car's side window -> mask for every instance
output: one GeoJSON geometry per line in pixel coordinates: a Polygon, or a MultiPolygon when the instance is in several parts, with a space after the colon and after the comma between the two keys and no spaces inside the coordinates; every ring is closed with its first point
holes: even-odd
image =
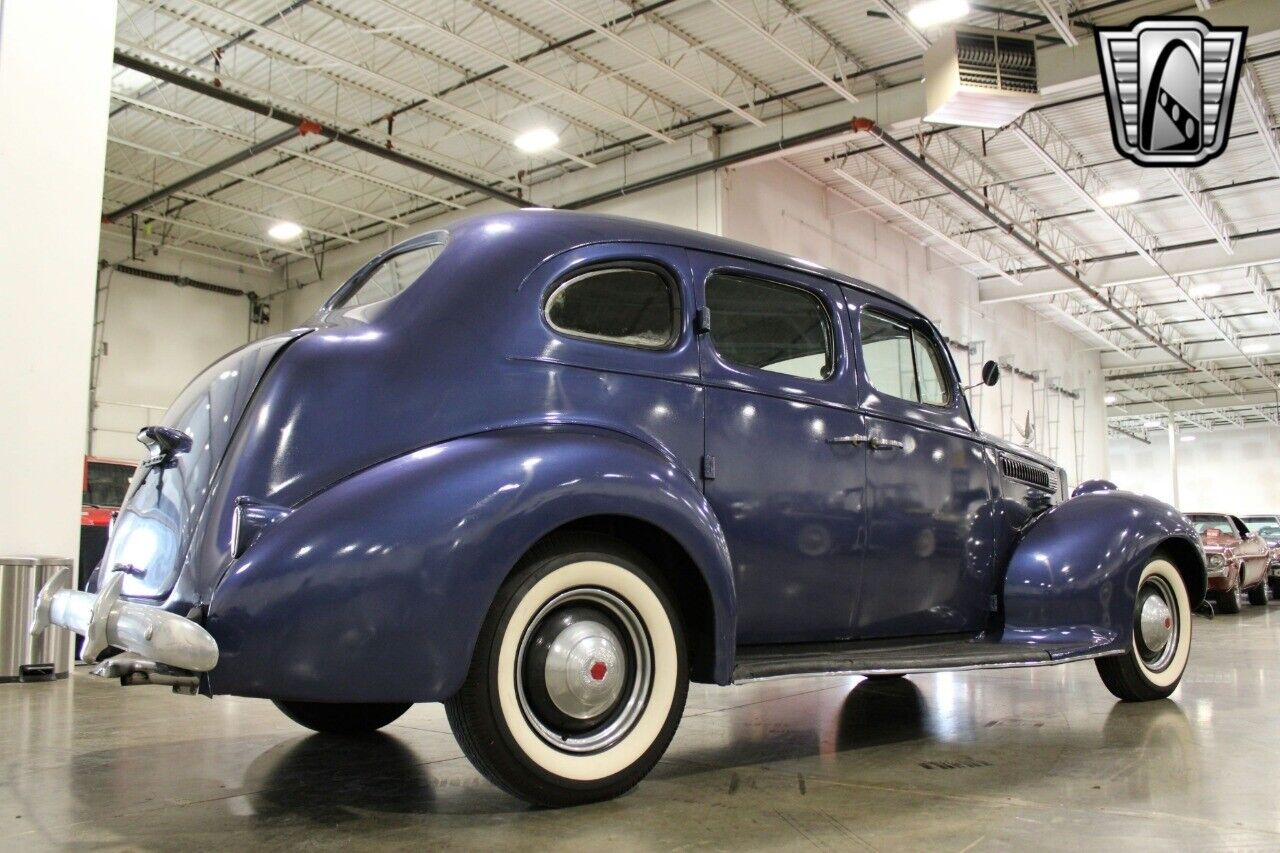
{"type": "Polygon", "coordinates": [[[663,349],[674,343],[679,333],[679,295],[675,281],[659,267],[637,262],[599,267],[576,273],[555,287],[545,302],[544,310],[547,321],[555,330],[569,336],[633,347],[663,349]]]}
{"type": "Polygon", "coordinates": [[[814,380],[825,380],[831,376],[835,361],[832,324],[820,298],[802,288],[738,274],[714,273],[706,281],[706,301],[710,316],[710,337],[715,350],[726,361],[732,364],[814,380]]]}
{"type": "Polygon", "coordinates": [[[863,310],[860,321],[861,350],[866,372],[871,384],[880,392],[900,399],[941,407],[949,406],[951,394],[941,356],[933,342],[920,331],[904,323],[872,310],[863,310]]]}

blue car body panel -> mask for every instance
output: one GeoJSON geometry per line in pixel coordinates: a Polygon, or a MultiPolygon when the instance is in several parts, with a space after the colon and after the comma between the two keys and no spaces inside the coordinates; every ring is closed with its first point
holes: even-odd
{"type": "MultiPolygon", "coordinates": [[[[1069,500],[1002,474],[1005,457],[1054,473],[1053,462],[976,431],[962,393],[934,410],[877,394],[862,368],[856,323],[868,305],[915,323],[943,351],[948,383],[957,390],[961,380],[937,332],[900,298],[797,259],[693,232],[613,217],[526,209],[450,225],[444,250],[417,281],[385,302],[339,309],[340,295],[384,258],[442,238],[424,234],[374,258],[305,326],[224,359],[199,378],[166,416],[165,425],[182,427],[194,400],[232,394],[209,428],[218,436],[166,476],[190,498],[167,522],[179,536],[137,597],[204,621],[222,655],[205,683],[210,692],[317,701],[445,700],[459,687],[493,594],[530,546],[563,525],[601,516],[632,518],[661,529],[683,549],[708,597],[713,659],[700,677],[723,684],[731,679],[737,645],[969,633],[994,642],[1050,645],[1066,656],[1121,648],[1140,566],[1161,543],[1176,539],[1192,550],[1187,572],[1204,574],[1198,540],[1173,509],[1144,497],[1105,490],[1069,500]],[[822,302],[834,337],[834,373],[822,383],[735,366],[721,359],[699,326],[705,277],[720,269],[805,287],[822,302]],[[641,349],[559,335],[543,318],[542,304],[557,282],[593,265],[630,259],[663,269],[679,287],[678,336],[666,350],[641,349]],[[283,508],[238,555],[233,519],[237,499],[283,508]],[[870,431],[904,442],[894,455],[827,439],[870,431]]],[[[162,491],[153,472],[145,487],[135,485],[124,512],[149,513],[162,491]]]]}
{"type": "Polygon", "coordinates": [[[622,433],[574,426],[529,426],[459,438],[393,459],[349,478],[300,505],[245,552],[213,592],[207,628],[220,642],[220,662],[209,678],[213,691],[311,701],[429,701],[449,698],[465,677],[478,629],[500,584],[527,548],[555,528],[579,518],[605,514],[639,518],[665,530],[691,555],[714,604],[716,659],[726,666],[732,659],[735,596],[726,543],[697,483],[656,449],[622,433]],[[467,507],[466,514],[430,512],[436,506],[467,507]]]}
{"type": "MultiPolygon", "coordinates": [[[[1093,650],[1122,648],[1129,641],[1139,574],[1157,549],[1181,543],[1183,548],[1199,554],[1199,538],[1190,522],[1177,510],[1153,498],[1132,493],[1108,490],[1081,494],[1037,516],[1021,533],[1008,563],[1004,587],[1005,634],[1008,641],[1069,642],[1093,650]]],[[[1188,593],[1194,605],[1205,597],[1205,584],[1202,572],[1199,584],[1188,582],[1188,593]]]]}

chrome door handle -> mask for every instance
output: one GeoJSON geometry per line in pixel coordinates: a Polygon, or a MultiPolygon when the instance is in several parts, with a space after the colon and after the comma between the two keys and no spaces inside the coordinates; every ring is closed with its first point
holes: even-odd
{"type": "Polygon", "coordinates": [[[870,445],[873,450],[883,450],[892,449],[894,450],[903,449],[905,445],[903,441],[883,438],[877,435],[870,438],[870,445]]]}
{"type": "Polygon", "coordinates": [[[827,443],[832,444],[848,444],[858,446],[871,442],[872,440],[869,436],[860,434],[853,434],[851,435],[837,436],[827,439],[827,443]]]}

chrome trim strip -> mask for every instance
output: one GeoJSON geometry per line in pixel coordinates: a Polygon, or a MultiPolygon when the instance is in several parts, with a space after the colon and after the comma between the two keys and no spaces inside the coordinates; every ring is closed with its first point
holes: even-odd
{"type": "Polygon", "coordinates": [[[1126,654],[1126,649],[1115,649],[1040,661],[1016,662],[1003,662],[927,668],[888,668],[845,670],[822,670],[745,678],[734,678],[732,685],[788,678],[823,676],[834,675],[904,675],[996,669],[1026,668],[1050,666],[1126,654]]]}

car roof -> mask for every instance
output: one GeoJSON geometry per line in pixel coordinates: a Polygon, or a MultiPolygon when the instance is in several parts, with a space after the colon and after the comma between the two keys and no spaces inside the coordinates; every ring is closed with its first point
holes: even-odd
{"type": "MultiPolygon", "coordinates": [[[[805,259],[694,230],[621,216],[544,208],[525,209],[473,216],[444,226],[452,246],[491,236],[497,231],[505,232],[504,238],[541,250],[537,253],[543,258],[582,246],[605,243],[633,242],[665,245],[741,258],[824,278],[837,284],[857,289],[919,314],[919,310],[898,296],[873,285],[805,259]]],[[[380,257],[412,247],[415,243],[435,240],[433,231],[409,239],[381,253],[380,257]]]]}

